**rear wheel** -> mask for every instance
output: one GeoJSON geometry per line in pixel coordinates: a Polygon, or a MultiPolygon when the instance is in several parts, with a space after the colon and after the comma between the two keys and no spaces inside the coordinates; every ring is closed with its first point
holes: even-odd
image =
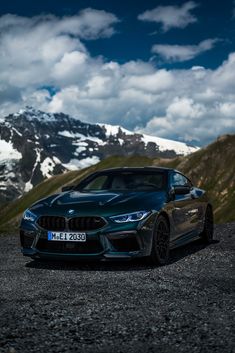
{"type": "Polygon", "coordinates": [[[153,238],[151,255],[149,256],[149,260],[151,264],[158,265],[164,265],[168,263],[169,259],[169,250],[170,232],[170,228],[168,222],[164,216],[159,216],[156,222],[154,230],[153,238]]]}
{"type": "Polygon", "coordinates": [[[204,226],[203,230],[201,234],[201,239],[202,237],[203,242],[208,244],[212,242],[213,241],[214,225],[213,212],[212,207],[208,206],[206,210],[204,222],[204,226]]]}

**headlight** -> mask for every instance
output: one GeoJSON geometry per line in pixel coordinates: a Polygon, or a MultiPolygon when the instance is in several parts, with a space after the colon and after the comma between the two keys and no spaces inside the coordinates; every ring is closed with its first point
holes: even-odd
{"type": "Polygon", "coordinates": [[[119,215],[117,216],[113,216],[109,218],[116,223],[122,223],[133,222],[140,221],[147,217],[150,213],[150,211],[137,211],[132,213],[119,215]]]}
{"type": "Polygon", "coordinates": [[[23,218],[24,220],[34,222],[37,218],[37,216],[35,214],[28,210],[26,210],[23,215],[23,218]]]}

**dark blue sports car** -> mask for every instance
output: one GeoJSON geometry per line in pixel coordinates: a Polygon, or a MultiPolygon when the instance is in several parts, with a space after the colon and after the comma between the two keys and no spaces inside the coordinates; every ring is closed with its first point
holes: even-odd
{"type": "Polygon", "coordinates": [[[210,243],[213,238],[213,215],[212,206],[205,191],[194,186],[189,179],[177,170],[164,168],[145,167],[143,168],[117,168],[100,171],[92,174],[75,186],[63,188],[61,193],[50,196],[37,202],[24,212],[20,227],[20,235],[23,254],[33,258],[61,258],[130,259],[138,257],[146,257],[152,264],[167,264],[170,250],[200,237],[205,242],[210,243]]]}

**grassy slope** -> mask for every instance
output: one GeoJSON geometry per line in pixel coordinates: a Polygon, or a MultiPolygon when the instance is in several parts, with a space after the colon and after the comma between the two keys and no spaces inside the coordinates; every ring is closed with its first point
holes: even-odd
{"type": "Polygon", "coordinates": [[[192,181],[200,187],[204,188],[208,191],[214,206],[216,221],[220,223],[227,222],[235,220],[235,135],[227,135],[221,137],[215,142],[203,149],[191,155],[183,160],[178,164],[178,168],[182,170],[191,177],[192,181]]]}
{"type": "Polygon", "coordinates": [[[212,200],[215,211],[216,221],[220,223],[235,220],[235,147],[235,135],[228,135],[221,138],[206,148],[194,153],[187,157],[179,157],[173,160],[153,159],[139,156],[129,157],[110,157],[94,166],[78,171],[74,171],[59,175],[46,180],[38,185],[20,198],[0,210],[0,229],[3,230],[17,226],[20,217],[23,211],[35,201],[48,195],[58,192],[63,185],[76,184],[84,177],[90,173],[100,169],[112,167],[125,166],[137,166],[158,165],[176,168],[180,170],[190,177],[195,184],[207,190],[212,200]]]}

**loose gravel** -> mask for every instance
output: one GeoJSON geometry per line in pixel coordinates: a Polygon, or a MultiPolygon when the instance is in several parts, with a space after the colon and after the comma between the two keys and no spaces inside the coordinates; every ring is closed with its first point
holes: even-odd
{"type": "Polygon", "coordinates": [[[17,235],[0,235],[0,353],[32,352],[49,353],[86,352],[91,353],[100,352],[104,353],[173,352],[202,353],[206,352],[230,353],[235,352],[234,291],[235,286],[233,265],[235,245],[235,223],[216,226],[215,242],[207,247],[197,242],[172,251],[170,264],[163,267],[150,267],[142,261],[128,262],[84,263],[56,262],[37,262],[22,256],[19,249],[19,241],[17,235]]]}

